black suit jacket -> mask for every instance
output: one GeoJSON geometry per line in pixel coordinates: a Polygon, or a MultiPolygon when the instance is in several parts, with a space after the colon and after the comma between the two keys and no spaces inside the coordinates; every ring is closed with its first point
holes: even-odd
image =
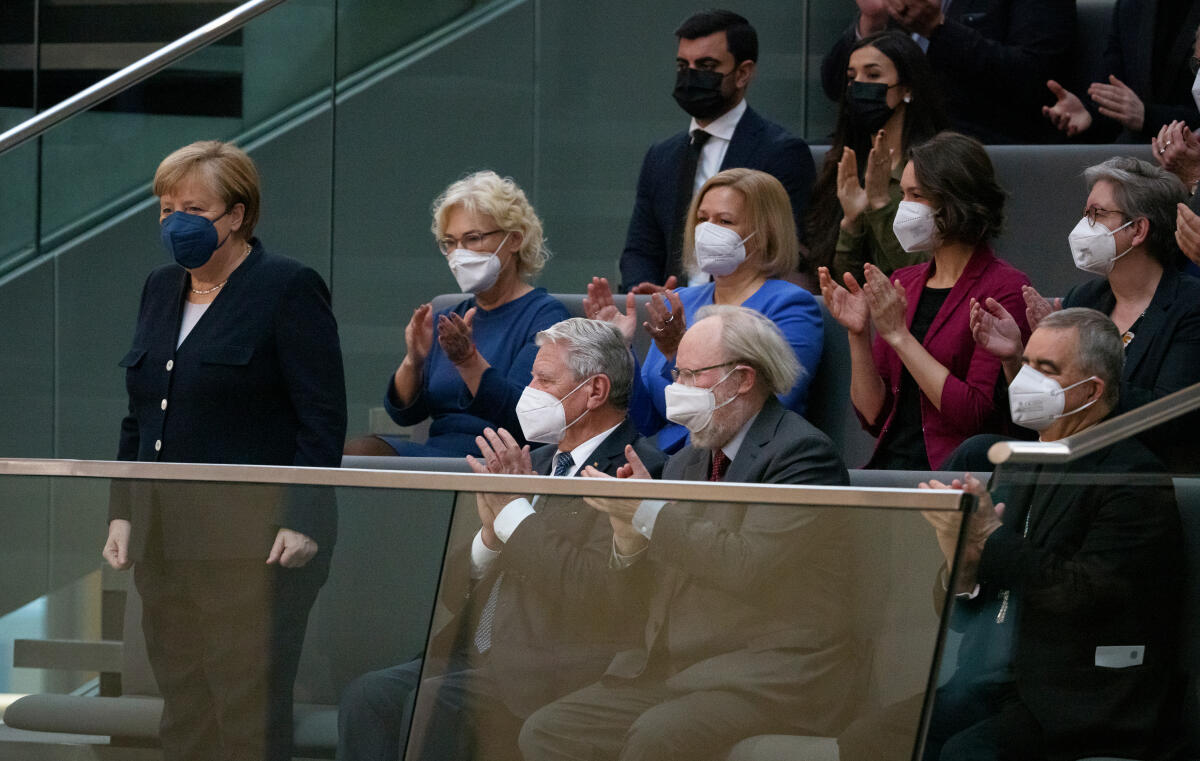
{"type": "MultiPolygon", "coordinates": [[[[176,345],[189,278],[184,269],[172,263],[152,271],[145,284],[132,346],[120,363],[125,369],[130,411],[122,422],[118,459],[163,462],[339,467],[346,429],[346,400],[340,343],[327,289],[318,273],[289,258],[268,254],[255,238],[252,250],[177,350],[176,345]]],[[[260,485],[116,482],[113,488],[109,517],[132,520],[131,555],[136,560],[142,558],[151,524],[159,523],[163,554],[175,558],[266,558],[279,526],[296,530],[315,540],[321,550],[331,550],[336,536],[336,510],[332,492],[315,487],[286,489],[260,485]]]]}
{"type": "MultiPolygon", "coordinates": [[[[942,86],[953,128],[989,143],[1039,143],[1058,138],[1041,111],[1041,106],[1054,102],[1045,82],[1050,78],[1063,82],[1071,70],[1069,58],[1075,36],[1075,0],[953,0],[946,14],[946,22],[931,35],[927,56],[942,86]]],[[[846,87],[846,66],[855,38],[856,18],[822,62],[822,82],[828,98],[839,101],[846,87]]]]}
{"type": "MultiPolygon", "coordinates": [[[[578,498],[546,497],[535,502],[535,513],[521,522],[486,575],[473,585],[469,578],[470,548],[459,548],[448,558],[441,599],[459,613],[435,638],[432,655],[448,658],[471,649],[480,613],[499,576],[503,574],[493,625],[492,645],[484,661],[505,704],[514,715],[523,717],[558,697],[597,679],[615,652],[636,638],[636,630],[611,612],[614,605],[640,607],[639,585],[620,586],[608,566],[612,545],[612,534],[608,518],[578,498]]],[[[587,463],[612,476],[625,461],[624,448],[631,443],[653,475],[661,473],[664,456],[626,420],[601,443],[587,463]]],[[[533,450],[535,471],[549,475],[555,445],[533,450]]]]}
{"type": "MultiPolygon", "coordinates": [[[[1167,267],[1164,272],[1148,307],[1136,326],[1135,336],[1126,349],[1118,411],[1127,411],[1200,381],[1200,280],[1167,267]]],[[[1141,439],[1169,466],[1192,471],[1200,460],[1200,445],[1195,434],[1200,415],[1193,413],[1147,432],[1141,439]]],[[[1064,300],[1064,307],[1089,307],[1110,315],[1115,305],[1115,298],[1107,279],[1096,278],[1072,288],[1064,300]]]]}
{"type": "MultiPolygon", "coordinates": [[[[678,179],[689,141],[689,134],[684,130],[650,147],[644,158],[638,180],[636,202],[630,221],[625,245],[620,261],[622,288],[627,289],[646,281],[662,285],[668,276],[682,274],[682,264],[668,249],[684,219],[675,219],[678,179]]],[[[789,196],[798,233],[802,235],[804,214],[815,178],[815,168],[808,145],[781,126],[765,119],[748,107],[737,125],[720,169],[742,167],[760,170],[771,174],[781,181],[789,196]]]]}
{"type": "MultiPolygon", "coordinates": [[[[1152,485],[1130,483],[1129,474],[1161,472],[1162,463],[1137,442],[1130,439],[1063,466],[1005,466],[996,473],[993,498],[1006,503],[1002,526],[986,540],[979,569],[980,596],[955,607],[967,614],[986,606],[998,589],[1009,589],[1018,611],[1012,665],[1018,693],[1044,729],[1051,757],[1110,755],[1148,759],[1164,717],[1172,714],[1165,702],[1174,683],[1182,553],[1180,523],[1170,479],[1151,476],[1152,485]],[[1098,647],[1144,645],[1144,664],[1122,668],[1095,666],[1098,647]],[[1028,537],[1022,535],[1028,517],[1028,537]]],[[[993,615],[984,615],[982,626],[965,634],[959,664],[970,663],[980,643],[972,636],[995,626],[993,615]]]]}
{"type": "MultiPolygon", "coordinates": [[[[641,646],[618,654],[606,672],[611,677],[633,679],[649,671],[667,674],[667,685],[682,691],[735,690],[775,704],[784,725],[828,735],[839,727],[854,687],[855,656],[849,630],[848,525],[843,512],[782,506],[714,503],[668,503],[658,515],[644,560],[631,566],[650,565],[653,585],[641,646]]],[[[849,477],[829,438],[797,414],[786,410],[771,396],[753,423],[727,472],[725,482],[846,485],[849,477]]],[[[711,452],[689,445],[670,458],[663,472],[664,479],[705,481],[711,469],[711,452]]]]}
{"type": "Polygon", "coordinates": [[[1135,91],[1145,105],[1144,128],[1136,133],[1131,133],[1112,120],[1102,116],[1084,92],[1077,93],[1092,111],[1100,132],[1091,139],[1112,138],[1120,133],[1123,141],[1144,142],[1156,135],[1162,126],[1174,120],[1183,120],[1192,128],[1197,128],[1200,117],[1191,94],[1191,88],[1194,78],[1188,67],[1188,60],[1192,53],[1196,28],[1200,21],[1200,3],[1192,2],[1181,24],[1176,27],[1174,35],[1167,43],[1170,47],[1168,68],[1157,79],[1153,75],[1156,21],[1159,10],[1159,0],[1119,0],[1115,3],[1104,60],[1105,71],[1095,73],[1096,81],[1107,82],[1111,73],[1135,91]]]}

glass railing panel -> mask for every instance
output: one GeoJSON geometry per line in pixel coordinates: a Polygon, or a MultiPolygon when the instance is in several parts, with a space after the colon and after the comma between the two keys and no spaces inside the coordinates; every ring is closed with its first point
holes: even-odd
{"type": "MultiPolygon", "coordinates": [[[[468,659],[481,657],[474,643],[483,591],[496,587],[486,575],[472,582],[468,548],[481,523],[476,491],[446,491],[455,486],[530,493],[548,480],[361,471],[254,470],[275,478],[304,480],[313,484],[176,480],[196,467],[170,467],[171,479],[96,478],[125,465],[50,461],[49,476],[16,461],[0,462],[3,504],[18,503],[41,523],[13,521],[0,557],[31,579],[4,573],[7,607],[0,615],[0,650],[13,653],[13,640],[96,639],[114,604],[125,607],[124,654],[121,658],[121,699],[160,693],[145,642],[184,642],[195,633],[171,625],[207,627],[235,668],[223,687],[246,688],[257,663],[276,661],[289,626],[303,641],[294,688],[296,744],[301,755],[329,756],[337,741],[337,709],[379,694],[368,675],[413,662],[423,665],[406,700],[400,699],[392,728],[412,759],[437,727],[427,721],[427,708],[446,695],[435,680],[468,659]],[[302,569],[283,570],[265,564],[280,522],[304,523],[321,546],[302,569]],[[131,517],[133,573],[98,573],[109,511],[131,517]],[[191,594],[206,611],[203,622],[172,606],[191,594]],[[336,509],[338,527],[331,557],[328,520],[336,509]],[[280,614],[273,624],[253,624],[273,608],[280,614]],[[125,586],[125,602],[105,591],[125,586]]],[[[766,658],[782,656],[765,678],[796,707],[746,733],[806,736],[830,743],[847,721],[874,706],[922,693],[935,660],[940,625],[929,593],[943,559],[919,506],[954,514],[958,495],[910,490],[873,492],[865,503],[854,490],[761,490],[755,502],[728,487],[729,502],[668,503],[660,516],[650,548],[629,576],[613,568],[608,520],[585,501],[581,492],[600,488],[581,479],[562,479],[554,488],[581,493],[536,497],[526,532],[546,522],[553,542],[522,542],[519,533],[501,556],[538,553],[543,565],[505,566],[509,591],[498,609],[492,633],[523,654],[502,668],[505,686],[522,695],[519,718],[599,676],[620,648],[633,647],[654,615],[654,590],[640,584],[661,580],[677,635],[706,655],[725,649],[736,653],[719,675],[735,690],[763,677],[766,658]],[[580,558],[559,554],[556,541],[586,550],[596,582],[576,581],[580,558]],[[755,552],[741,559],[714,550],[717,537],[755,552]],[[653,545],[668,546],[672,524],[688,526],[677,554],[653,545]],[[691,579],[666,559],[692,554],[691,579]],[[564,580],[558,599],[534,588],[564,580]],[[636,581],[610,598],[609,582],[636,581]],[[720,529],[705,540],[706,520],[720,529]]],[[[55,648],[22,645],[23,662],[0,673],[10,692],[95,694],[103,664],[54,669],[55,648]]],[[[68,701],[24,699],[7,708],[5,722],[22,729],[47,720],[60,730],[98,705],[83,695],[68,701]]],[[[713,494],[706,485],[617,485],[626,495],[713,494]]],[[[158,704],[125,703],[128,711],[146,711],[150,737],[127,736],[126,742],[154,742],[158,704]]],[[[155,658],[159,674],[182,664],[155,658]]],[[[684,671],[683,655],[668,668],[684,671]]]]}
{"type": "MultiPolygon", "coordinates": [[[[5,187],[0,193],[0,278],[36,256],[37,224],[36,189],[38,180],[36,143],[31,143],[0,155],[0,176],[5,177],[5,187]]],[[[30,108],[0,107],[0,131],[10,128],[33,116],[30,108]]]]}
{"type": "Polygon", "coordinates": [[[382,689],[398,699],[415,688],[406,758],[519,758],[518,735],[527,758],[564,757],[581,749],[608,745],[598,757],[615,757],[635,718],[654,705],[684,698],[685,686],[759,696],[750,717],[724,716],[726,732],[701,742],[705,757],[722,758],[737,741],[772,734],[798,758],[810,747],[831,747],[846,724],[894,703],[913,701],[919,709],[900,741],[911,750],[917,736],[919,711],[937,649],[939,624],[933,591],[943,559],[930,526],[917,510],[836,508],[744,503],[667,502],[643,553],[631,561],[617,557],[607,516],[580,497],[530,496],[531,510],[485,569],[473,544],[482,516],[505,502],[473,501],[468,493],[455,514],[429,646],[423,658],[368,677],[369,690],[343,705],[346,716],[360,719],[382,689]],[[600,728],[595,717],[619,704],[640,707],[600,728]]]}
{"type": "Polygon", "coordinates": [[[475,7],[487,5],[489,0],[440,0],[436,2],[423,2],[419,0],[338,0],[337,7],[338,52],[337,57],[337,75],[339,79],[349,76],[429,34],[450,21],[475,7]]]}

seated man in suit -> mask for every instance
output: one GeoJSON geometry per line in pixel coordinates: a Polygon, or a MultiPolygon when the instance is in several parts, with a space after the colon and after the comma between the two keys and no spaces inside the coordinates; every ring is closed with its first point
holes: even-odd
{"type": "Polygon", "coordinates": [[[821,74],[826,97],[839,102],[847,88],[846,70],[850,51],[856,40],[889,27],[911,33],[924,48],[945,95],[952,128],[988,143],[1041,143],[1058,139],[1042,115],[1041,106],[1054,104],[1045,83],[1052,78],[1061,81],[1070,73],[1070,56],[1075,37],[1075,0],[855,0],[860,13],[823,60],[821,74]]]}
{"type": "Polygon", "coordinates": [[[816,173],[808,145],[779,125],[765,119],[747,105],[744,96],[755,74],[758,51],[757,33],[745,18],[724,9],[700,12],[685,20],[675,32],[678,42],[674,96],[681,108],[693,117],[687,129],[651,146],[645,155],[638,180],[636,200],[620,262],[622,289],[644,294],[675,285],[679,279],[688,284],[681,261],[684,221],[692,196],[710,177],[725,169],[741,167],[765,171],[779,179],[789,195],[798,232],[804,230],[803,217],[816,173]]]}
{"type": "MultiPolygon", "coordinates": [[[[481,527],[470,544],[451,551],[445,564],[439,597],[456,616],[436,636],[430,647],[426,674],[411,722],[417,758],[468,759],[476,755],[497,758],[515,758],[517,733],[525,717],[540,706],[598,677],[614,653],[630,644],[634,629],[608,612],[608,606],[637,607],[636,590],[608,585],[607,565],[612,541],[610,522],[573,497],[543,498],[480,493],[476,498],[481,527]]],[[[648,439],[641,438],[625,416],[635,364],[620,332],[605,322],[571,318],[540,332],[531,381],[516,409],[526,439],[548,443],[531,453],[504,430],[489,430],[478,441],[484,460],[467,457],[476,472],[573,476],[586,466],[613,474],[625,461],[627,447],[654,471],[660,471],[664,458],[648,439]]],[[[397,759],[423,664],[418,660],[361,676],[344,692],[339,713],[339,760],[397,759]]]]}
{"type": "MultiPolygon", "coordinates": [[[[609,514],[614,530],[613,575],[648,572],[651,588],[646,610],[633,610],[641,640],[615,657],[601,680],[536,711],[522,727],[520,745],[526,761],[554,759],[714,759],[745,736],[776,732],[831,734],[840,728],[855,682],[856,661],[848,633],[847,525],[843,514],[793,506],[637,501],[589,498],[587,502],[609,514]]],[[[669,459],[663,478],[695,481],[718,480],[757,483],[846,485],[849,478],[829,438],[801,417],[783,408],[773,396],[791,385],[800,369],[777,327],[759,313],[741,307],[713,305],[702,309],[678,346],[675,384],[668,388],[668,416],[688,426],[692,442],[669,459]]],[[[627,448],[628,465],[617,476],[650,478],[635,452],[627,448]]]]}
{"type": "MultiPolygon", "coordinates": [[[[1178,594],[1182,558],[1180,522],[1171,482],[1160,474],[1164,466],[1134,437],[1061,465],[1002,465],[994,475],[990,494],[974,477],[946,486],[933,480],[926,487],[967,489],[979,497],[958,563],[951,627],[962,632],[955,673],[936,693],[924,757],[926,761],[990,758],[1034,761],[1101,756],[1156,758],[1170,737],[1170,716],[1179,712],[1169,699],[1174,681],[1180,602],[1178,594]]],[[[1095,309],[1071,308],[1044,317],[1025,346],[1022,369],[1008,389],[1013,422],[1040,431],[1040,441],[1055,441],[1090,429],[1117,408],[1123,360],[1122,340],[1111,320],[1095,309]]],[[[842,761],[910,759],[920,710],[919,696],[855,723],[839,740],[842,761]]],[[[953,563],[961,515],[928,513],[948,563],[953,563]]]]}

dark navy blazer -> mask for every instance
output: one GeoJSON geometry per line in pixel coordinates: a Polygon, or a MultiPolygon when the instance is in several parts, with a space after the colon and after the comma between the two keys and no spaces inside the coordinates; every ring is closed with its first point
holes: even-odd
{"type": "MultiPolygon", "coordinates": [[[[174,263],[153,270],[144,286],[135,334],[129,351],[120,363],[125,369],[130,412],[122,422],[118,459],[144,461],[338,467],[346,431],[346,398],[340,345],[327,287],[318,273],[291,259],[266,253],[256,238],[249,256],[235,271],[179,348],[175,349],[189,280],[186,271],[174,263]]],[[[336,511],[330,494],[318,488],[292,488],[281,496],[273,487],[162,482],[159,489],[114,488],[109,517],[132,520],[131,556],[136,560],[143,553],[152,521],[157,519],[165,555],[173,557],[266,557],[278,528],[284,526],[313,538],[322,549],[331,549],[336,533],[336,511]]]]}
{"type": "MultiPolygon", "coordinates": [[[[620,262],[622,288],[627,289],[646,281],[661,285],[669,275],[681,275],[680,262],[668,262],[668,248],[677,227],[684,221],[675,218],[678,177],[688,144],[688,132],[684,130],[650,147],[644,158],[638,181],[636,200],[620,262]]],[[[720,169],[743,167],[764,171],[778,178],[788,192],[798,232],[803,230],[802,220],[815,179],[815,168],[808,145],[781,126],[765,119],[749,107],[737,124],[720,169]]]]}

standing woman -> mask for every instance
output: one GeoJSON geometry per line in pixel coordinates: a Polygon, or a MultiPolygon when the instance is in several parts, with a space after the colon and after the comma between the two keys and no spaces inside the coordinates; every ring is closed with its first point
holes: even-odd
{"type": "MultiPolygon", "coordinates": [[[[145,284],[131,348],[120,364],[125,368],[130,411],[121,423],[120,460],[338,467],[346,428],[345,388],[339,340],[328,289],[319,274],[296,261],[267,252],[253,233],[261,209],[258,170],[244,151],[228,143],[203,140],[175,151],[159,165],[152,187],[160,202],[161,240],[175,261],[152,271],[145,284]]],[[[285,760],[291,758],[293,686],[309,610],[327,575],[336,532],[336,508],[331,493],[314,488],[177,482],[122,482],[114,486],[104,556],[115,569],[135,565],[134,580],[144,605],[142,624],[150,662],[165,702],[160,733],[165,759],[285,760]]]]}
{"type": "Polygon", "coordinates": [[[897,212],[893,230],[906,251],[932,250],[932,260],[895,271],[893,283],[879,268],[867,263],[863,287],[847,272],[845,289],[835,283],[826,267],[820,270],[821,291],[832,315],[848,330],[852,365],[851,400],[865,428],[878,438],[867,468],[937,470],[957,445],[973,434],[1006,431],[1009,423],[1000,360],[975,343],[969,321],[970,301],[992,297],[1018,318],[1022,340],[1028,337],[1021,288],[1030,282],[1024,274],[996,257],[987,241],[1000,232],[1005,194],[997,184],[989,157],[978,140],[946,131],[914,149],[901,181],[904,198],[897,212]],[[871,325],[877,334],[872,346],[871,325]]]}
{"type": "Polygon", "coordinates": [[[941,94],[924,52],[911,37],[894,30],[873,34],[856,42],[848,59],[846,87],[840,101],[837,125],[811,198],[806,224],[812,267],[829,266],[836,281],[847,271],[861,281],[864,263],[870,262],[888,274],[901,267],[928,260],[929,251],[905,252],[891,229],[901,196],[900,179],[913,147],[929,139],[947,126],[941,94]]]}

